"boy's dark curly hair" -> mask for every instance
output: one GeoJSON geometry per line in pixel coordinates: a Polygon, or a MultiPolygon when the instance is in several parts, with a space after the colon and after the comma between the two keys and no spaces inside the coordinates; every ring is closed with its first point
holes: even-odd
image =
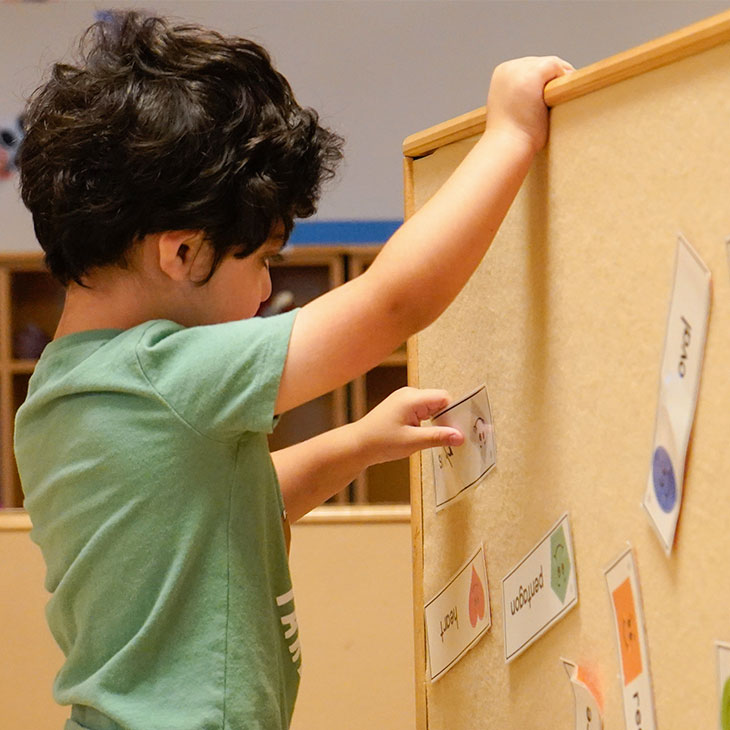
{"type": "Polygon", "coordinates": [[[245,257],[263,244],[277,222],[283,221],[288,236],[295,218],[314,214],[323,182],[331,177],[341,157],[342,138],[319,125],[316,112],[299,106],[286,79],[273,68],[268,53],[256,43],[191,25],[172,25],[162,18],[116,12],[89,28],[80,42],[80,65],[55,64],[50,80],[33,93],[26,110],[26,135],[19,154],[22,199],[32,213],[36,235],[44,250],[49,269],[62,283],[78,282],[93,268],[112,264],[125,265],[127,250],[145,235],[170,230],[202,230],[216,253],[212,271],[227,253],[245,257]]]}

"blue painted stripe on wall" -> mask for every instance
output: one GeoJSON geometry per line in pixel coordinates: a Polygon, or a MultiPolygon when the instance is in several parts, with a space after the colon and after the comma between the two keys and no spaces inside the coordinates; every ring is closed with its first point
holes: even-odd
{"type": "Polygon", "coordinates": [[[399,220],[344,220],[342,221],[303,221],[297,222],[289,240],[290,243],[302,245],[309,244],[376,244],[386,242],[403,222],[399,220]]]}

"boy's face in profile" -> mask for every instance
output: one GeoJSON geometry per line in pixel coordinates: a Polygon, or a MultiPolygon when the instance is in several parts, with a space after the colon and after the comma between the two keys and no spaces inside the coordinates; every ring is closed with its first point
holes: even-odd
{"type": "Polygon", "coordinates": [[[211,324],[250,318],[256,314],[261,303],[270,297],[272,290],[270,274],[270,262],[277,257],[285,242],[283,227],[275,230],[271,237],[257,250],[245,258],[238,258],[230,254],[224,257],[208,282],[199,287],[197,293],[201,299],[195,304],[203,319],[199,324],[211,324]]]}

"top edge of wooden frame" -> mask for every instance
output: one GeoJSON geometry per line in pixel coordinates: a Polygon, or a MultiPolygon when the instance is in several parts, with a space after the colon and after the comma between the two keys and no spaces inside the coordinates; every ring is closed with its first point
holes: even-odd
{"type": "MultiPolygon", "coordinates": [[[[701,53],[730,40],[730,10],[729,10],[583,68],[549,83],[545,89],[545,101],[550,108],[693,55],[701,53]]],[[[439,147],[482,133],[486,123],[486,107],[484,106],[409,136],[403,142],[404,157],[415,158],[429,154],[439,147]]]]}

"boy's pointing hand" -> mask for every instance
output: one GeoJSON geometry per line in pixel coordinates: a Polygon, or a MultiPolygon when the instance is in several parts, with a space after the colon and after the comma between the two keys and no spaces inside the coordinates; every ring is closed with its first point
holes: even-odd
{"type": "Polygon", "coordinates": [[[421,421],[425,421],[448,405],[451,399],[448,393],[442,390],[405,387],[394,392],[369,413],[354,424],[358,431],[363,447],[369,455],[369,463],[379,463],[403,458],[422,449],[449,445],[456,446],[463,444],[464,436],[456,429],[447,427],[421,426],[421,421]]]}

